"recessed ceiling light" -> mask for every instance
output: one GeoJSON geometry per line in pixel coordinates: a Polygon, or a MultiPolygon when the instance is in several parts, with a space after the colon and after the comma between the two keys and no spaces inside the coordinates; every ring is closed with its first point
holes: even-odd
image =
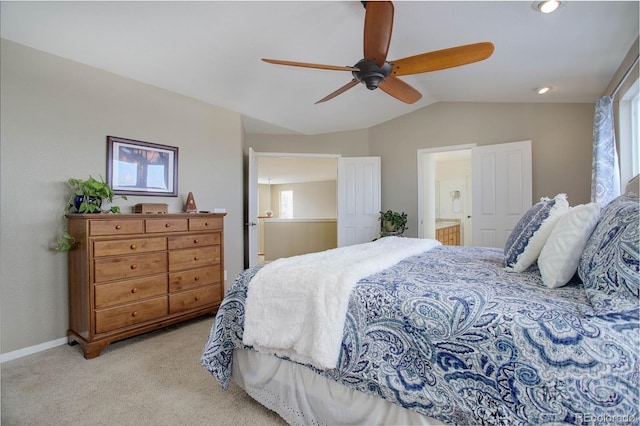
{"type": "Polygon", "coordinates": [[[541,12],[546,14],[551,13],[557,10],[560,5],[560,1],[556,0],[548,0],[546,1],[541,1],[537,3],[537,9],[541,12]]]}
{"type": "Polygon", "coordinates": [[[541,86],[543,87],[539,87],[535,89],[534,89],[538,94],[542,95],[548,93],[550,90],[551,92],[551,87],[547,86],[541,86]]]}

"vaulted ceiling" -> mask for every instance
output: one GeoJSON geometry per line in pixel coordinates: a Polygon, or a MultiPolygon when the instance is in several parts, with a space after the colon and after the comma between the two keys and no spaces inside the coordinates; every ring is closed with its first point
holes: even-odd
{"type": "Polygon", "coordinates": [[[350,72],[271,65],[260,60],[264,57],[344,66],[353,65],[363,57],[363,30],[365,10],[359,1],[202,1],[26,2],[1,2],[1,34],[3,38],[241,113],[247,133],[290,133],[313,134],[367,128],[437,102],[595,102],[602,94],[639,32],[638,1],[564,1],[555,13],[546,15],[535,10],[536,3],[527,1],[395,1],[395,17],[388,59],[397,59],[429,51],[490,40],[496,50],[488,60],[460,67],[401,78],[424,95],[421,100],[409,106],[378,90],[369,91],[362,84],[323,104],[313,104],[352,79],[350,72]],[[532,89],[546,84],[553,89],[542,97],[532,89]]]}

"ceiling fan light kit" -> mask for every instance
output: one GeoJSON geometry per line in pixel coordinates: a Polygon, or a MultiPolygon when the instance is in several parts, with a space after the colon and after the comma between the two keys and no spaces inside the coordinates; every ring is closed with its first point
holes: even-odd
{"type": "Polygon", "coordinates": [[[421,54],[396,60],[386,61],[393,28],[394,7],[391,1],[374,1],[368,2],[362,1],[365,8],[364,33],[364,58],[351,67],[306,63],[262,58],[263,61],[274,64],[331,70],[351,71],[353,76],[351,81],[315,103],[317,104],[328,101],[361,83],[371,90],[379,88],[389,95],[405,103],[413,104],[423,97],[418,91],[396,76],[416,74],[456,67],[484,60],[491,56],[494,50],[494,45],[489,42],[485,42],[450,48],[421,54]]]}

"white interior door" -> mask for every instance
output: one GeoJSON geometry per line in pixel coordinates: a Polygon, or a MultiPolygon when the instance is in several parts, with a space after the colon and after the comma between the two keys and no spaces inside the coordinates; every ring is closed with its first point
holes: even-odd
{"type": "Polygon", "coordinates": [[[258,205],[258,180],[257,157],[255,151],[249,147],[248,173],[247,206],[248,204],[247,231],[248,255],[248,266],[253,267],[258,265],[258,205]]]}
{"type": "Polygon", "coordinates": [[[511,231],[521,217],[532,206],[532,178],[531,141],[516,142],[492,145],[479,146],[472,148],[473,204],[473,225],[472,238],[474,246],[496,247],[503,247],[511,231]]]}
{"type": "Polygon", "coordinates": [[[337,219],[338,235],[337,242],[339,247],[372,241],[379,233],[380,226],[378,221],[381,208],[381,157],[347,157],[338,159],[338,186],[337,219]]]}

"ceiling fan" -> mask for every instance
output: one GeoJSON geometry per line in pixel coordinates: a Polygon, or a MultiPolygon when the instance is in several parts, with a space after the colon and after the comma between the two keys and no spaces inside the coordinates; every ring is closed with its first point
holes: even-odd
{"type": "Polygon", "coordinates": [[[350,82],[315,103],[317,104],[327,101],[341,94],[360,83],[364,84],[370,91],[379,88],[388,94],[405,103],[413,104],[422,97],[421,93],[408,84],[396,77],[439,70],[463,65],[484,60],[491,56],[494,50],[494,45],[489,42],[484,42],[460,46],[421,54],[391,61],[386,60],[392,34],[394,7],[391,1],[362,1],[365,8],[364,37],[364,58],[352,66],[338,66],[270,59],[263,58],[262,60],[269,63],[310,68],[333,70],[351,71],[353,78],[350,82]]]}

